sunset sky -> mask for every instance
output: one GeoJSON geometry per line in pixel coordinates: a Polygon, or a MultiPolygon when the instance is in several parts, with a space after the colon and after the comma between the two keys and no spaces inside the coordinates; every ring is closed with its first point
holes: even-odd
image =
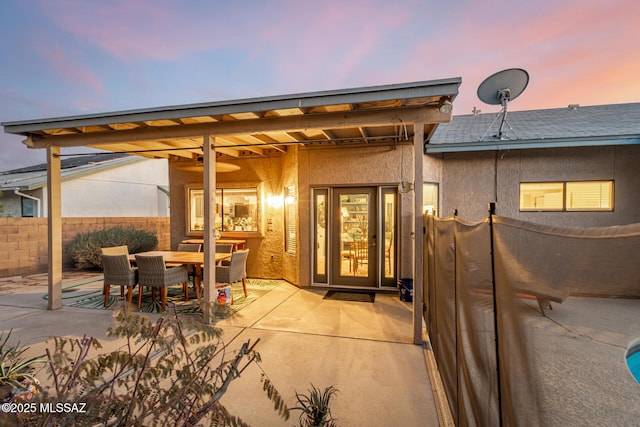
{"type": "MultiPolygon", "coordinates": [[[[531,77],[526,91],[509,105],[511,110],[565,107],[569,104],[592,105],[640,101],[640,8],[636,0],[441,1],[429,0],[247,1],[179,0],[0,0],[0,122],[245,98],[459,77],[463,78],[460,93],[454,103],[454,115],[469,114],[475,105],[485,113],[500,111],[498,106],[485,105],[477,99],[476,88],[487,76],[506,68],[525,68],[531,77]]],[[[28,150],[18,137],[0,133],[0,171],[45,161],[43,150],[28,150]]]]}

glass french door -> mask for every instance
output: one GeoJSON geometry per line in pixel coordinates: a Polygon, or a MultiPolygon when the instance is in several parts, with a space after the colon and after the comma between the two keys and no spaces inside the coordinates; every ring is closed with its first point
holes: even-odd
{"type": "Polygon", "coordinates": [[[313,283],[349,287],[364,287],[377,288],[386,286],[397,287],[397,250],[398,208],[396,187],[335,187],[331,188],[314,188],[313,193],[313,283]]]}
{"type": "Polygon", "coordinates": [[[333,225],[332,236],[332,285],[375,287],[377,283],[377,258],[376,254],[377,242],[377,192],[375,187],[363,187],[359,188],[334,188],[332,204],[333,225]]]}
{"type": "Polygon", "coordinates": [[[384,187],[380,191],[381,199],[382,221],[381,225],[382,229],[382,234],[379,240],[379,250],[381,251],[380,258],[383,264],[381,267],[381,286],[397,287],[397,270],[396,266],[398,242],[398,205],[397,201],[398,197],[396,188],[384,187]]]}

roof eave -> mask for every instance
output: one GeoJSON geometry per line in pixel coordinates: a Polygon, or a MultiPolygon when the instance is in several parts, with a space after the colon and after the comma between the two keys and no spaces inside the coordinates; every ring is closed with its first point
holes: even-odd
{"type": "Polygon", "coordinates": [[[640,144],[640,135],[630,135],[632,136],[614,137],[609,136],[603,137],[542,139],[519,140],[503,140],[456,143],[425,144],[424,154],[464,152],[483,151],[497,151],[506,150],[560,148],[599,146],[622,145],[627,145],[640,144]]]}
{"type": "Polygon", "coordinates": [[[461,81],[461,77],[445,79],[338,90],[323,91],[295,94],[193,104],[111,112],[23,121],[6,122],[2,124],[6,133],[22,135],[55,127],[79,127],[91,125],[102,125],[135,121],[142,121],[201,116],[209,116],[256,111],[264,111],[295,108],[307,108],[348,103],[361,103],[427,97],[448,96],[456,98],[461,81]]]}
{"type": "MultiPolygon", "coordinates": [[[[130,156],[105,162],[98,164],[81,166],[73,168],[65,169],[61,169],[61,181],[65,182],[75,179],[116,168],[131,163],[135,163],[147,160],[143,158],[134,156],[130,156]]],[[[10,183],[0,185],[0,191],[12,191],[17,189],[19,191],[31,191],[46,187],[47,183],[47,173],[34,174],[34,176],[25,178],[21,181],[16,181],[14,185],[10,183]]]]}
{"type": "Polygon", "coordinates": [[[33,176],[25,179],[13,182],[6,182],[0,183],[0,191],[12,191],[16,190],[21,191],[31,191],[36,190],[42,188],[46,186],[46,173],[44,176],[38,175],[33,176]]]}

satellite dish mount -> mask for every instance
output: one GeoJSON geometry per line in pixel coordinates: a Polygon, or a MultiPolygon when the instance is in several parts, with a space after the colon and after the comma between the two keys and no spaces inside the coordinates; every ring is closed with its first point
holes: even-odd
{"type": "MultiPolygon", "coordinates": [[[[501,105],[502,109],[491,124],[481,139],[482,140],[498,118],[502,118],[498,132],[495,136],[498,139],[502,140],[506,138],[503,132],[505,124],[507,124],[507,112],[509,102],[518,97],[526,89],[529,79],[529,75],[525,70],[517,68],[503,70],[490,76],[483,81],[478,88],[477,92],[479,99],[488,104],[493,105],[501,105]]],[[[515,133],[510,125],[509,128],[515,133]]]]}

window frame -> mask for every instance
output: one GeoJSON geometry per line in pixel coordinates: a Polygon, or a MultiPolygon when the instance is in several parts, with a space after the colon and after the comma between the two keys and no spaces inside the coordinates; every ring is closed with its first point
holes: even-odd
{"type": "Polygon", "coordinates": [[[564,212],[566,207],[565,200],[565,182],[561,181],[527,181],[525,182],[520,182],[519,187],[518,199],[519,207],[519,212],[564,212]],[[551,185],[556,185],[560,186],[561,207],[557,208],[549,208],[531,207],[523,208],[523,185],[528,185],[527,184],[542,185],[546,184],[551,185]]]}
{"type": "MultiPolygon", "coordinates": [[[[234,184],[233,185],[223,184],[216,187],[217,202],[216,211],[216,217],[214,220],[216,230],[222,233],[232,233],[251,234],[260,233],[262,228],[260,220],[261,216],[262,202],[261,197],[262,191],[260,184],[248,183],[234,184]],[[225,192],[232,192],[235,190],[251,190],[256,199],[255,210],[255,217],[251,217],[250,229],[238,230],[235,225],[232,229],[226,229],[223,225],[225,218],[224,212],[217,212],[220,206],[224,206],[225,198],[225,192]]],[[[200,192],[204,195],[203,184],[185,184],[185,208],[186,212],[185,223],[185,231],[187,236],[198,237],[204,235],[204,223],[201,229],[192,227],[192,193],[195,191],[200,192]]],[[[204,204],[202,201],[202,207],[204,210],[204,204]]],[[[204,222],[204,215],[202,215],[203,220],[204,222]]]]}
{"type": "Polygon", "coordinates": [[[330,191],[329,187],[317,187],[311,189],[312,193],[312,232],[311,241],[314,242],[313,247],[311,264],[312,266],[312,277],[313,283],[320,284],[328,284],[329,266],[329,260],[330,255],[329,250],[330,216],[328,209],[332,208],[329,203],[330,191]],[[320,253],[322,253],[323,261],[322,266],[322,270],[319,269],[319,261],[320,253]]]}
{"type": "Polygon", "coordinates": [[[595,179],[591,180],[557,181],[524,181],[519,183],[518,203],[520,212],[613,212],[615,207],[615,180],[609,179],[595,179]],[[583,184],[586,183],[606,183],[610,184],[610,188],[609,207],[601,208],[597,207],[589,208],[575,208],[571,207],[568,200],[569,194],[566,186],[576,184],[583,184]],[[556,184],[561,186],[561,192],[562,208],[529,208],[523,207],[523,185],[527,184],[556,184]]]}
{"type": "Polygon", "coordinates": [[[21,210],[21,217],[26,218],[36,218],[36,204],[34,200],[26,197],[21,196],[21,202],[20,200],[21,210]]]}
{"type": "Polygon", "coordinates": [[[431,182],[425,181],[422,188],[423,194],[423,215],[429,214],[435,216],[439,215],[439,183],[435,182],[431,182]],[[427,198],[433,199],[433,205],[425,205],[427,198]],[[428,192],[432,193],[433,197],[428,197],[428,192]]]}
{"type": "Polygon", "coordinates": [[[285,195],[284,198],[284,226],[285,236],[284,240],[285,248],[285,253],[292,255],[296,255],[297,251],[297,214],[298,210],[296,201],[297,199],[296,187],[294,185],[284,186],[285,195]]]}
{"type": "Polygon", "coordinates": [[[565,208],[567,212],[611,212],[614,210],[615,198],[615,184],[614,180],[588,180],[584,181],[571,181],[565,182],[565,208]],[[609,183],[610,185],[609,207],[603,208],[602,207],[598,208],[578,208],[570,207],[568,200],[570,194],[567,188],[568,184],[584,184],[586,183],[609,183]]]}

